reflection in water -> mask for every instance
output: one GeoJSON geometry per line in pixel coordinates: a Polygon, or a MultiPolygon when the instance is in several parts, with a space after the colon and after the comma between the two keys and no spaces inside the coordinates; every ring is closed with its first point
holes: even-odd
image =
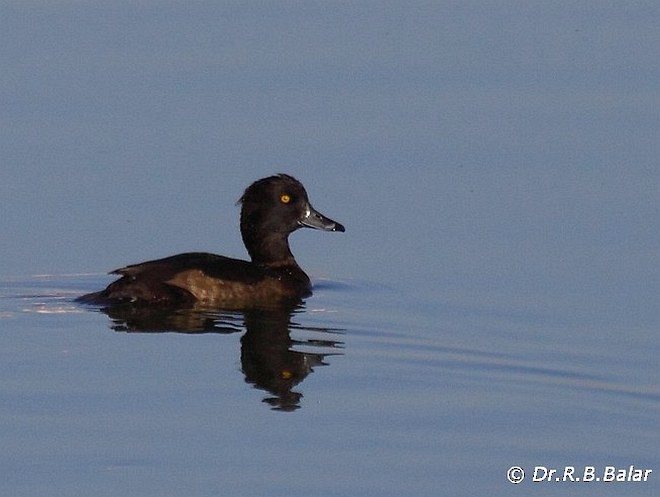
{"type": "Polygon", "coordinates": [[[241,363],[246,382],[273,395],[263,399],[276,410],[292,411],[300,407],[301,393],[293,391],[294,387],[301,382],[313,371],[315,366],[326,365],[324,359],[329,355],[338,355],[344,343],[334,339],[341,330],[326,328],[312,328],[300,326],[293,321],[293,316],[304,312],[304,305],[300,304],[291,307],[242,311],[227,311],[197,306],[182,308],[168,308],[148,306],[136,306],[124,304],[100,309],[112,319],[114,331],[133,332],[150,332],[154,333],[173,332],[193,334],[206,333],[236,333],[245,328],[246,332],[241,339],[241,363]],[[295,340],[291,337],[291,330],[310,332],[323,338],[295,340]],[[306,351],[296,350],[304,346],[306,351]]]}

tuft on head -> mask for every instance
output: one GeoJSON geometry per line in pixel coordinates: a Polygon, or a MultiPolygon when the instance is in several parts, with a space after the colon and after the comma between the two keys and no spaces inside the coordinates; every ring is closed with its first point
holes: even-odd
{"type": "Polygon", "coordinates": [[[288,184],[304,190],[303,185],[295,177],[282,173],[277,174],[257,180],[250,185],[239,199],[237,204],[244,204],[264,191],[276,183],[288,184]]]}

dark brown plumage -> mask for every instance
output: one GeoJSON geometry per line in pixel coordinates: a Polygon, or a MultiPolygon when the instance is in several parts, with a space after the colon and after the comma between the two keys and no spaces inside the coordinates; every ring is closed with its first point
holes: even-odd
{"type": "Polygon", "coordinates": [[[154,304],[177,305],[203,302],[228,308],[238,309],[264,305],[275,305],[279,302],[299,299],[311,294],[311,285],[308,277],[295,261],[288,244],[288,235],[302,226],[329,231],[345,231],[344,226],[314,211],[302,183],[289,175],[281,174],[258,180],[247,188],[239,201],[242,207],[240,222],[242,237],[252,262],[206,253],[186,253],[128,266],[111,272],[122,276],[104,290],[79,297],[77,301],[98,305],[110,305],[126,303],[142,305],[154,304]]]}

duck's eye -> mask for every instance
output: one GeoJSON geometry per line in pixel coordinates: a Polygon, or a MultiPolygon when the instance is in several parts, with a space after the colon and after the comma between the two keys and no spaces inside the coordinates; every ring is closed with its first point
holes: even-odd
{"type": "Polygon", "coordinates": [[[283,194],[280,196],[280,200],[283,204],[287,204],[291,202],[291,196],[287,194],[283,194]]]}

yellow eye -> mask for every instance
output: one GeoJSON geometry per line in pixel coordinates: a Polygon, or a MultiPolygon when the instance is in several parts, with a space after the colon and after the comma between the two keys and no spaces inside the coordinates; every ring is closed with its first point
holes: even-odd
{"type": "Polygon", "coordinates": [[[290,195],[286,194],[282,194],[280,197],[280,201],[285,204],[288,204],[291,200],[291,199],[290,195]]]}

